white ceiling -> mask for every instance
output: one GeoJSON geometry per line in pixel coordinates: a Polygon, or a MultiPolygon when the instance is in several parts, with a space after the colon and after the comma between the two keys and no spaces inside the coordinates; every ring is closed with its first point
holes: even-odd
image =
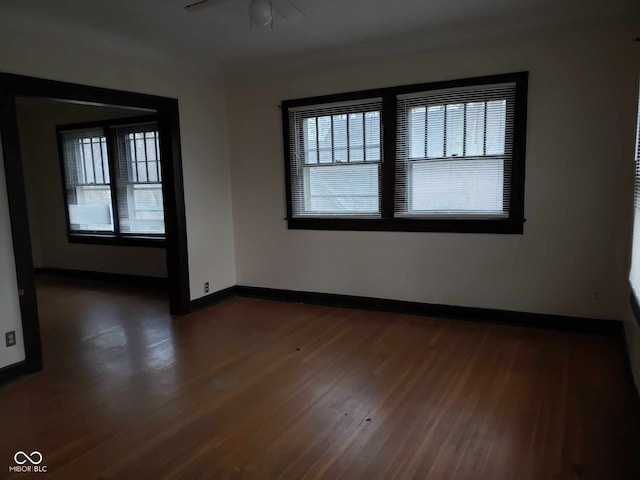
{"type": "Polygon", "coordinates": [[[640,11],[640,1],[632,0],[293,0],[306,16],[300,22],[288,23],[276,17],[273,28],[250,28],[247,12],[248,0],[230,0],[197,12],[185,12],[182,7],[191,2],[187,0],[0,0],[0,29],[21,30],[34,35],[52,36],[155,61],[173,59],[207,70],[212,70],[276,58],[312,55],[351,49],[363,52],[373,49],[382,51],[392,45],[399,46],[399,39],[420,39],[418,48],[428,48],[439,42],[453,42],[475,36],[485,36],[551,24],[598,18],[640,11]]]}

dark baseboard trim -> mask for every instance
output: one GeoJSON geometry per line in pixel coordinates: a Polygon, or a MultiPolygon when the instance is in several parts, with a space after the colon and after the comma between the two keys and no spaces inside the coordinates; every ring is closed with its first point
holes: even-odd
{"type": "Polygon", "coordinates": [[[1,368],[0,369],[0,385],[13,381],[19,378],[42,370],[42,364],[34,365],[30,365],[26,360],[21,362],[1,368]]]}
{"type": "Polygon", "coordinates": [[[80,270],[43,267],[34,268],[35,275],[51,275],[102,281],[132,285],[168,288],[168,278],[155,277],[136,275],[122,274],[80,270]]]}
{"type": "Polygon", "coordinates": [[[297,291],[245,286],[236,286],[236,294],[240,296],[282,301],[380,311],[483,322],[585,333],[619,336],[623,335],[623,327],[621,321],[522,312],[482,308],[434,304],[334,294],[297,291]]]}
{"type": "Polygon", "coordinates": [[[216,304],[233,297],[237,295],[238,286],[232,286],[225,289],[217,291],[200,298],[190,301],[190,311],[193,312],[197,311],[216,304]]]}

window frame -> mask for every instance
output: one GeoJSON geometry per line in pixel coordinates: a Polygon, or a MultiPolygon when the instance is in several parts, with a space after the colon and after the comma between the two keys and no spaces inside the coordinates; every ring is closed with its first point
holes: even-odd
{"type": "Polygon", "coordinates": [[[131,246],[165,248],[166,244],[166,234],[132,234],[120,232],[119,223],[119,208],[117,194],[117,179],[115,155],[116,149],[116,139],[112,131],[112,127],[158,122],[157,114],[148,115],[108,120],[57,125],[56,130],[64,207],[68,243],[81,244],[124,246],[131,246]],[[91,128],[102,128],[106,138],[107,152],[109,160],[109,169],[110,187],[112,202],[112,211],[115,231],[113,232],[72,231],[70,224],[64,151],[62,136],[63,131],[89,129],[91,128]]]}
{"type": "MultiPolygon", "coordinates": [[[[365,114],[368,112],[358,112],[363,114],[363,160],[353,162],[349,159],[345,162],[335,161],[335,151],[333,135],[334,131],[333,126],[333,119],[331,131],[332,133],[331,162],[320,162],[320,147],[318,142],[317,149],[317,159],[316,163],[307,163],[303,161],[301,165],[302,169],[317,166],[337,166],[370,165],[377,165],[379,170],[378,177],[380,185],[382,180],[382,160],[384,155],[383,150],[382,125],[382,103],[380,100],[380,109],[379,113],[380,119],[380,143],[375,145],[378,148],[379,160],[366,160],[367,153],[366,138],[366,119],[365,114]]],[[[364,212],[362,213],[355,212],[348,214],[350,219],[378,219],[373,214],[364,212]]],[[[307,219],[313,219],[317,218],[324,219],[332,219],[331,214],[320,214],[316,215],[310,215],[307,219]]],[[[303,114],[301,116],[303,121],[310,118],[320,118],[311,113],[303,114]]],[[[378,209],[381,213],[382,205],[380,195],[378,198],[378,209]]],[[[304,145],[302,149],[306,152],[304,145]]],[[[289,176],[290,182],[292,177],[289,176]]],[[[348,153],[348,147],[346,149],[348,153]]]]}
{"type": "Polygon", "coordinates": [[[366,231],[440,232],[469,233],[523,234],[526,136],[528,83],[529,71],[511,73],[382,88],[281,101],[285,170],[286,216],[288,229],[366,231]],[[398,96],[408,94],[445,89],[490,85],[501,83],[515,83],[514,128],[509,210],[507,218],[465,218],[411,218],[394,216],[395,193],[398,96]],[[381,216],[377,218],[356,218],[324,217],[294,218],[293,213],[290,157],[291,153],[289,142],[290,134],[289,109],[299,107],[363,100],[382,97],[381,125],[382,131],[382,151],[380,182],[380,194],[381,216]]]}

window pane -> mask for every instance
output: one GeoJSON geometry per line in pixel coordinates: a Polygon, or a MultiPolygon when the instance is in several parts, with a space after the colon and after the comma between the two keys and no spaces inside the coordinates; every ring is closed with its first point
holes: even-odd
{"type": "Polygon", "coordinates": [[[334,161],[339,162],[348,162],[347,141],[347,116],[346,115],[333,115],[333,131],[334,153],[334,161]]]}
{"type": "Polygon", "coordinates": [[[97,139],[92,139],[92,166],[94,174],[95,183],[104,183],[104,177],[102,168],[101,153],[101,141],[98,137],[97,139]]]}
{"type": "Polygon", "coordinates": [[[450,104],[446,106],[446,157],[463,156],[464,118],[464,104],[450,104]]]}
{"type": "Polygon", "coordinates": [[[376,111],[374,112],[367,112],[364,114],[365,118],[365,143],[366,161],[379,161],[381,157],[380,154],[381,135],[380,120],[380,113],[376,111]]]}
{"type": "Polygon", "coordinates": [[[67,209],[69,220],[69,230],[73,232],[114,232],[114,226],[112,208],[111,188],[109,184],[109,166],[105,135],[102,128],[95,128],[86,130],[64,131],[60,133],[65,179],[67,203],[67,209]]]}
{"type": "Polygon", "coordinates": [[[484,145],[484,118],[485,102],[466,103],[466,111],[465,156],[478,156],[483,155],[484,145]]]}
{"type": "Polygon", "coordinates": [[[82,140],[82,161],[83,173],[84,181],[81,183],[92,184],[96,183],[93,166],[93,157],[92,138],[87,138],[82,140]]]}
{"type": "Polygon", "coordinates": [[[465,213],[474,214],[487,213],[494,214],[503,212],[503,160],[486,158],[481,160],[468,161],[464,160],[447,160],[431,162],[411,163],[409,176],[411,196],[410,203],[410,213],[425,213],[436,214],[465,213]]]}
{"type": "Polygon", "coordinates": [[[318,167],[305,167],[305,179],[307,185],[305,199],[305,213],[312,214],[348,213],[357,214],[377,213],[379,211],[378,188],[379,164],[368,164],[350,165],[341,165],[318,167]]]}
{"type": "Polygon", "coordinates": [[[418,107],[410,109],[409,114],[409,120],[408,133],[409,137],[408,141],[409,147],[409,158],[424,158],[425,154],[426,138],[425,139],[426,129],[425,121],[426,117],[426,107],[418,107]]]}
{"type": "Polygon", "coordinates": [[[159,146],[159,133],[157,129],[157,125],[155,123],[136,126],[117,127],[113,130],[117,142],[119,181],[116,186],[118,194],[118,210],[120,230],[123,234],[159,235],[164,234],[164,213],[161,177],[161,170],[159,146]]]}
{"type": "Polygon", "coordinates": [[[304,163],[310,164],[318,162],[317,128],[316,117],[311,118],[307,118],[303,120],[303,134],[304,156],[304,163]]]}
{"type": "Polygon", "coordinates": [[[505,153],[505,135],[506,113],[506,100],[499,100],[497,101],[491,101],[487,102],[486,137],[486,155],[501,155],[505,153]]]}
{"type": "Polygon", "coordinates": [[[350,160],[353,162],[364,161],[364,117],[363,113],[357,113],[353,114],[349,114],[349,134],[350,160]]]}
{"type": "Polygon", "coordinates": [[[427,112],[427,157],[432,158],[439,158],[444,157],[444,119],[445,107],[441,105],[437,106],[428,107],[427,112]]]}
{"type": "Polygon", "coordinates": [[[147,157],[148,160],[153,160],[153,161],[157,160],[157,154],[155,146],[155,141],[156,137],[155,132],[145,132],[145,137],[147,157]]]}
{"type": "Polygon", "coordinates": [[[120,218],[120,228],[123,233],[156,234],[164,234],[164,216],[162,192],[161,184],[136,184],[127,186],[127,196],[126,200],[127,208],[127,218],[120,218]]]}
{"type": "Polygon", "coordinates": [[[324,116],[318,118],[319,147],[320,151],[319,159],[320,163],[332,163],[332,120],[331,116],[324,116]]]}
{"type": "Polygon", "coordinates": [[[77,186],[71,190],[68,196],[68,202],[70,230],[75,231],[91,231],[114,232],[114,225],[112,216],[111,197],[111,193],[110,186],[77,186]]]}

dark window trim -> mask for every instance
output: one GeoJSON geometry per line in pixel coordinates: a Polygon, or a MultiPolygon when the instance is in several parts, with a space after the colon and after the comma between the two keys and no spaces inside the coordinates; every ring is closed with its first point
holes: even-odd
{"type": "Polygon", "coordinates": [[[106,245],[117,246],[131,246],[155,248],[166,248],[166,242],[164,237],[142,236],[128,235],[124,234],[116,235],[111,235],[84,233],[69,233],[67,236],[69,243],[80,244],[106,245]]]}
{"type": "Polygon", "coordinates": [[[119,224],[120,222],[117,189],[118,178],[115,161],[109,161],[110,184],[114,225],[114,232],[110,233],[71,230],[70,225],[63,143],[61,136],[62,132],[95,128],[102,128],[107,141],[107,148],[109,159],[115,159],[115,138],[112,132],[113,127],[143,125],[158,122],[158,115],[148,115],[69,124],[57,125],[56,130],[63,199],[65,208],[65,214],[68,243],[119,246],[131,246],[161,248],[165,248],[165,235],[144,235],[124,234],[120,232],[119,224]]]}
{"type": "Polygon", "coordinates": [[[290,229],[429,232],[522,234],[524,221],[524,196],[528,79],[529,71],[512,73],[382,88],[287,100],[281,101],[285,168],[286,218],[290,229]],[[397,100],[398,95],[444,89],[487,85],[510,82],[516,83],[514,122],[513,157],[511,174],[509,218],[500,219],[448,219],[394,218],[395,195],[397,100]],[[289,133],[289,109],[299,107],[369,99],[382,97],[383,157],[381,172],[381,218],[370,219],[354,218],[293,218],[289,133]]]}
{"type": "Polygon", "coordinates": [[[288,229],[319,230],[357,231],[386,231],[419,232],[480,233],[513,234],[522,234],[524,221],[515,219],[470,219],[466,220],[452,219],[417,219],[395,218],[391,219],[385,218],[289,218],[288,223],[288,229]]]}
{"type": "Polygon", "coordinates": [[[86,129],[99,127],[108,128],[114,126],[140,125],[157,122],[159,117],[155,114],[146,115],[131,117],[117,118],[109,120],[105,120],[85,122],[57,125],[56,128],[57,132],[64,131],[86,129]]]}

